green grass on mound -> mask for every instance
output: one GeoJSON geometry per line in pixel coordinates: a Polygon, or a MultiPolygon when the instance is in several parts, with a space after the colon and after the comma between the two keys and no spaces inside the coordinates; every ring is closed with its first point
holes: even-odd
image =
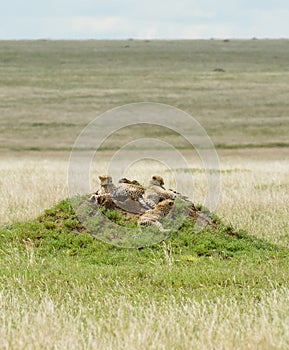
{"type": "MultiPolygon", "coordinates": [[[[123,263],[122,257],[124,253],[130,256],[145,258],[148,263],[151,258],[163,253],[163,242],[137,250],[131,249],[118,248],[88,234],[86,229],[78,219],[69,199],[62,201],[53,207],[47,210],[35,220],[24,223],[19,223],[7,226],[1,232],[7,241],[21,242],[24,246],[28,242],[36,248],[40,255],[53,253],[58,254],[89,256],[97,255],[103,263],[110,263],[112,254],[114,263],[123,263]]],[[[217,257],[223,259],[229,259],[244,256],[255,259],[260,259],[281,256],[286,250],[259,238],[249,235],[244,231],[236,230],[231,226],[223,224],[221,220],[215,216],[213,226],[208,226],[199,232],[195,230],[195,223],[190,217],[165,240],[165,244],[170,245],[170,253],[176,260],[185,261],[192,261],[194,257],[217,257]]],[[[108,218],[122,228],[127,225],[128,229],[136,226],[136,219],[123,217],[117,210],[102,210],[108,218]]],[[[158,229],[153,229],[154,234],[159,234],[158,229]]]]}
{"type": "Polygon", "coordinates": [[[243,231],[234,230],[231,226],[224,225],[221,220],[216,218],[214,227],[207,227],[199,232],[195,232],[193,220],[189,219],[166,240],[148,247],[137,249],[120,248],[101,241],[88,233],[78,220],[69,200],[63,200],[34,220],[2,226],[0,230],[0,255],[1,259],[0,278],[3,288],[15,287],[22,288],[24,284],[28,288],[46,288],[54,290],[61,282],[70,285],[81,284],[95,288],[102,294],[108,287],[112,293],[125,293],[127,288],[133,293],[141,293],[158,296],[162,298],[172,294],[181,296],[190,294],[201,299],[206,294],[215,295],[226,293],[239,294],[256,292],[256,290],[269,289],[277,286],[286,285],[289,278],[288,261],[289,250],[250,235],[243,231]]]}

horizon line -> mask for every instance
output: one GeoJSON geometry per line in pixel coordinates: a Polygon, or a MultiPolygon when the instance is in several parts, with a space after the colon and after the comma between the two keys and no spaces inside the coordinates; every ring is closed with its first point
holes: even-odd
{"type": "Polygon", "coordinates": [[[3,38],[0,38],[0,41],[144,41],[148,42],[153,41],[201,41],[199,40],[208,41],[214,41],[214,40],[218,41],[251,40],[289,40],[289,37],[231,37],[222,37],[200,38],[132,38],[134,37],[128,38],[71,38],[47,38],[11,38],[7,39],[3,38]]]}

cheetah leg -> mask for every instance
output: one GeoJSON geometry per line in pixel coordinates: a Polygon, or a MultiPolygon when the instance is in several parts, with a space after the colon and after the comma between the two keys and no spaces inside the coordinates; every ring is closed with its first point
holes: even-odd
{"type": "Polygon", "coordinates": [[[138,200],[138,201],[144,208],[148,210],[152,209],[151,205],[150,207],[149,204],[145,202],[143,198],[139,197],[138,200]]]}

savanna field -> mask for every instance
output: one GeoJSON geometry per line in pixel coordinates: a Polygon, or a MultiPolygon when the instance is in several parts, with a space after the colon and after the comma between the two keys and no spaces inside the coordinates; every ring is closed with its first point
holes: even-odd
{"type": "MultiPolygon", "coordinates": [[[[289,349],[289,118],[288,114],[289,68],[289,40],[127,41],[40,41],[0,41],[0,179],[1,196],[0,217],[0,349],[269,349],[289,349]],[[107,110],[129,103],[144,101],[162,103],[177,107],[191,115],[201,124],[214,143],[219,158],[221,181],[221,191],[215,212],[219,225],[214,229],[208,227],[198,233],[194,232],[192,223],[187,223],[164,241],[141,249],[126,249],[107,244],[88,234],[79,224],[68,199],[69,193],[67,182],[70,152],[76,138],[89,122],[107,110]]],[[[190,161],[187,168],[173,169],[180,173],[192,175],[193,183],[184,184],[184,191],[198,204],[202,204],[208,187],[205,169],[197,154],[184,143],[179,143],[179,136],[161,129],[127,128],[109,138],[93,163],[91,171],[92,191],[98,187],[97,175],[107,172],[107,164],[119,146],[135,137],[148,136],[162,139],[180,150],[190,161]]],[[[145,185],[153,174],[164,176],[166,188],[174,188],[175,183],[170,172],[157,162],[142,161],[131,166],[124,175],[145,185]]]]}

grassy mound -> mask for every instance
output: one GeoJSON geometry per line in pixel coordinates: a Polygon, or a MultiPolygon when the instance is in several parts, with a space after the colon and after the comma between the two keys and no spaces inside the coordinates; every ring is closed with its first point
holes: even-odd
{"type": "MultiPolygon", "coordinates": [[[[289,249],[275,245],[226,225],[219,220],[199,232],[194,232],[194,222],[188,219],[179,230],[174,231],[170,237],[160,243],[140,249],[131,249],[121,248],[104,242],[89,234],[79,221],[69,200],[63,200],[34,220],[0,227],[0,283],[5,290],[23,291],[34,299],[40,298],[39,293],[48,293],[61,302],[69,296],[81,301],[81,305],[87,304],[88,300],[96,300],[100,298],[107,298],[107,292],[113,299],[123,296],[132,300],[165,300],[173,296],[177,300],[189,297],[200,301],[207,299],[214,300],[219,297],[237,298],[241,300],[245,296],[256,299],[264,293],[278,287],[288,285],[289,275],[288,263],[289,249]]],[[[118,221],[118,215],[109,211],[105,213],[118,221]]],[[[125,228],[126,222],[122,222],[125,228]]]]}
{"type": "MultiPolygon", "coordinates": [[[[173,231],[170,237],[157,244],[139,249],[125,249],[114,246],[97,239],[88,233],[77,217],[69,199],[66,199],[46,211],[36,219],[23,223],[19,223],[7,226],[1,228],[2,243],[16,240],[25,249],[31,244],[40,255],[53,254],[63,254],[71,256],[77,255],[89,257],[99,263],[121,263],[132,258],[137,262],[146,262],[164,255],[164,246],[168,257],[173,257],[174,261],[181,263],[193,262],[200,257],[212,257],[222,259],[231,259],[244,256],[256,260],[272,259],[288,255],[288,249],[270,243],[224,224],[219,218],[214,217],[214,225],[210,225],[199,232],[195,232],[194,220],[188,218],[179,229],[173,231]]],[[[125,218],[114,210],[107,209],[104,214],[121,225],[130,227],[134,225],[132,218],[125,218]]]]}

